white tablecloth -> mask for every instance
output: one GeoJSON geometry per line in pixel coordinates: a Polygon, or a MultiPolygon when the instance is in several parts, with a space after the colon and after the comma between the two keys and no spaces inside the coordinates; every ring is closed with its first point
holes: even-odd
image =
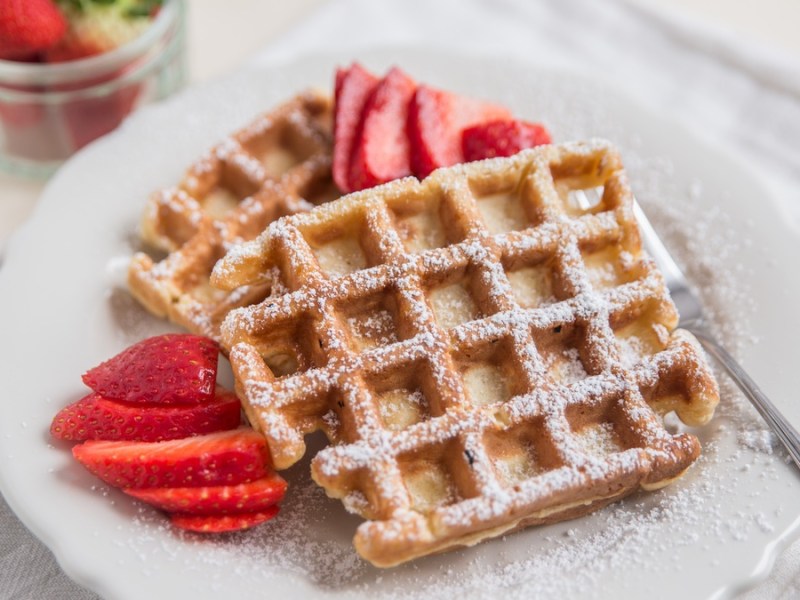
{"type": "MultiPolygon", "coordinates": [[[[404,44],[436,46],[491,54],[534,58],[537,63],[587,70],[600,74],[606,81],[739,155],[763,175],[789,222],[800,228],[800,65],[732,34],[620,1],[566,0],[553,1],[499,0],[494,1],[410,0],[379,2],[372,0],[343,0],[329,4],[257,56],[255,61],[270,61],[312,51],[351,49],[369,45],[404,44]]],[[[33,539],[2,503],[0,507],[0,598],[82,600],[97,597],[71,582],[58,568],[47,549],[33,539]]],[[[745,596],[750,600],[800,597],[800,541],[783,553],[769,579],[745,596]]]]}

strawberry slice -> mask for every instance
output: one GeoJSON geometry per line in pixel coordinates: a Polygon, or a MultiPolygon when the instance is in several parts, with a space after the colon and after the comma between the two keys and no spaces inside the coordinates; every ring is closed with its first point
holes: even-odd
{"type": "Polygon", "coordinates": [[[268,476],[251,482],[235,485],[203,487],[153,488],[141,489],[124,489],[125,493],[165,511],[173,513],[200,515],[217,515],[255,512],[263,510],[279,502],[283,497],[287,487],[286,481],[274,473],[268,476]]]}
{"type": "Polygon", "coordinates": [[[191,515],[175,514],[171,515],[171,522],[177,527],[185,530],[202,533],[222,533],[242,530],[254,527],[271,519],[279,513],[279,507],[275,505],[262,511],[229,515],[191,515]]]}
{"type": "Polygon", "coordinates": [[[72,451],[75,458],[95,475],[110,485],[125,488],[174,487],[189,487],[231,485],[252,481],[267,476],[270,471],[269,451],[263,437],[251,429],[241,428],[235,430],[176,440],[150,443],[144,442],[109,441],[91,440],[73,447],[72,451]]]}
{"type": "Polygon", "coordinates": [[[154,442],[181,438],[237,428],[240,424],[240,402],[232,392],[219,388],[215,397],[209,402],[185,406],[170,406],[120,402],[107,399],[96,393],[92,393],[61,410],[52,421],[50,431],[54,438],[69,441],[83,441],[92,439],[154,442]]]}
{"type": "Polygon", "coordinates": [[[219,347],[216,342],[204,337],[187,334],[168,334],[149,338],[137,343],[84,374],[82,378],[85,384],[104,398],[128,402],[143,402],[155,404],[195,404],[209,401],[214,396],[219,347]]]}
{"type": "Polygon", "coordinates": [[[512,156],[525,149],[551,143],[551,136],[545,127],[540,124],[514,119],[510,120],[498,120],[480,124],[464,129],[462,136],[462,148],[465,161],[483,160],[487,158],[512,156]]]}
{"type": "Polygon", "coordinates": [[[504,107],[468,98],[421,84],[417,89],[410,106],[408,118],[408,134],[411,146],[411,166],[414,174],[423,179],[435,169],[464,162],[461,144],[461,133],[465,128],[487,121],[512,118],[510,111],[504,107]]]}
{"type": "Polygon", "coordinates": [[[337,69],[335,88],[334,143],[332,171],[334,181],[341,191],[345,193],[352,191],[348,182],[350,164],[363,111],[368,98],[378,84],[379,79],[356,62],[347,69],[337,69]]]}
{"type": "Polygon", "coordinates": [[[355,191],[372,187],[392,180],[411,175],[408,139],[406,133],[406,125],[409,104],[417,84],[400,69],[395,67],[390,70],[373,91],[365,105],[357,143],[353,152],[348,179],[351,190],[355,191]]]}

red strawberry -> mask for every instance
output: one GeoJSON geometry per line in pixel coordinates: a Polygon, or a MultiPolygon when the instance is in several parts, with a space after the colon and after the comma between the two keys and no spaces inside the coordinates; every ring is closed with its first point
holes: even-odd
{"type": "Polygon", "coordinates": [[[332,168],[334,181],[341,191],[345,193],[352,191],[348,180],[351,159],[364,107],[368,98],[378,84],[379,79],[355,62],[347,69],[338,69],[336,74],[335,93],[334,137],[333,163],[332,168]]]}
{"type": "Polygon", "coordinates": [[[416,82],[397,67],[391,69],[372,92],[364,108],[358,139],[352,156],[348,181],[352,191],[369,188],[411,174],[409,158],[409,146],[406,130],[409,103],[416,88],[416,82]]]}
{"type": "Polygon", "coordinates": [[[65,18],[51,0],[3,0],[0,4],[0,59],[12,60],[27,59],[32,55],[45,50],[58,42],[64,36],[67,26],[65,18]]]}
{"type": "Polygon", "coordinates": [[[209,402],[185,406],[171,406],[128,403],[106,399],[96,393],[92,393],[61,410],[52,421],[50,432],[54,438],[71,441],[83,441],[91,439],[154,442],[181,438],[237,428],[240,424],[240,402],[233,393],[219,388],[215,397],[209,402]]]}
{"type": "Polygon", "coordinates": [[[275,505],[262,511],[229,515],[201,515],[203,516],[176,514],[171,515],[171,521],[175,526],[185,530],[202,533],[223,533],[247,529],[268,521],[277,515],[279,507],[275,505]]]}
{"type": "Polygon", "coordinates": [[[117,90],[105,96],[94,98],[83,98],[66,103],[62,108],[65,123],[70,136],[73,151],[80,149],[96,139],[116,129],[135,107],[143,88],[141,83],[133,83],[121,87],[117,90]]]}
{"type": "Polygon", "coordinates": [[[90,440],[74,447],[72,451],[76,459],[95,475],[107,483],[121,488],[174,487],[186,487],[232,485],[243,483],[264,477],[270,472],[269,452],[263,437],[251,429],[241,429],[176,440],[150,443],[144,442],[104,441],[90,440]]]}
{"type": "Polygon", "coordinates": [[[408,126],[408,134],[411,146],[411,164],[414,174],[422,179],[435,169],[464,162],[461,144],[461,133],[466,128],[479,123],[494,120],[511,118],[511,113],[504,107],[468,98],[420,84],[409,107],[408,126]]]}
{"type": "Polygon", "coordinates": [[[283,498],[287,485],[281,477],[274,473],[266,477],[250,482],[236,485],[205,487],[126,489],[125,493],[167,512],[197,515],[217,515],[243,513],[260,511],[277,503],[283,498]]]}
{"type": "Polygon", "coordinates": [[[536,123],[531,123],[520,120],[497,120],[473,126],[465,129],[462,135],[462,148],[465,161],[481,160],[487,158],[512,156],[525,149],[551,143],[551,136],[543,125],[536,123]]]}
{"type": "Polygon", "coordinates": [[[167,334],[146,339],[133,345],[114,357],[85,373],[82,378],[85,384],[105,398],[121,401],[172,404],[192,404],[206,402],[214,396],[219,347],[214,341],[204,337],[187,334],[167,334]]]}

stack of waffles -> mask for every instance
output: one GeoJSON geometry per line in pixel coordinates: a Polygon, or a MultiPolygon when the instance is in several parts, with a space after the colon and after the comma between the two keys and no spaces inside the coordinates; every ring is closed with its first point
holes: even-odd
{"type": "MultiPolygon", "coordinates": [[[[202,288],[211,265],[227,250],[212,272],[213,325],[200,328],[219,337],[230,355],[239,394],[252,425],[268,439],[276,467],[284,470],[305,455],[304,435],[322,429],[332,443],[312,460],[312,477],[329,494],[366,519],[354,536],[357,552],[377,566],[387,566],[524,527],[583,515],[640,488],[655,489],[679,477],[700,454],[699,442],[692,434],[667,431],[662,416],[674,412],[685,424],[698,425],[710,419],[719,397],[716,383],[692,335],[676,328],[678,318],[659,271],[642,251],[629,188],[617,151],[604,140],[539,147],[506,159],[496,159],[438,170],[422,182],[409,177],[273,221],[257,239],[233,246],[228,236],[203,258],[202,288]]],[[[210,309],[174,274],[166,282],[180,291],[154,307],[192,328],[197,313],[210,309]]],[[[133,266],[133,276],[155,277],[159,269],[142,260],[133,266]]],[[[227,168],[250,160],[223,158],[215,158],[227,168]]],[[[175,228],[167,225],[166,239],[175,244],[175,228]]],[[[261,215],[260,224],[277,214],[261,215]]]]}

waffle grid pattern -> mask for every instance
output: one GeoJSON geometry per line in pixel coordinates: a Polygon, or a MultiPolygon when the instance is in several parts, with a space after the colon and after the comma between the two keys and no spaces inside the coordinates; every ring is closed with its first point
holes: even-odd
{"type": "Polygon", "coordinates": [[[168,254],[158,263],[145,253],[136,253],[129,269],[129,289],[154,314],[167,317],[193,332],[219,340],[219,324],[230,309],[263,299],[271,290],[262,286],[245,286],[227,295],[210,287],[209,278],[214,265],[232,246],[254,238],[272,221],[282,216],[308,210],[319,203],[338,197],[331,180],[331,107],[328,97],[314,92],[306,92],[263,115],[219,144],[189,168],[180,184],[152,195],[147,205],[141,227],[143,241],[168,254]]]}
{"type": "Polygon", "coordinates": [[[654,263],[642,255],[627,182],[617,152],[603,141],[533,149],[515,157],[440,170],[422,183],[407,179],[351,196],[311,212],[275,222],[260,238],[231,252],[216,268],[211,282],[229,290],[241,285],[279,284],[286,292],[229,314],[222,330],[248,417],[268,439],[277,468],[292,466],[305,453],[304,435],[322,428],[333,443],[312,460],[312,476],[326,491],[369,520],[360,526],[354,542],[360,554],[382,567],[528,525],[581,515],[640,487],[658,487],[681,475],[699,454],[699,443],[690,433],[669,434],[659,415],[674,410],[685,423],[698,424],[710,418],[718,398],[715,382],[690,335],[675,328],[678,318],[654,263]],[[572,201],[574,190],[600,187],[598,204],[584,208],[572,201]]]}

